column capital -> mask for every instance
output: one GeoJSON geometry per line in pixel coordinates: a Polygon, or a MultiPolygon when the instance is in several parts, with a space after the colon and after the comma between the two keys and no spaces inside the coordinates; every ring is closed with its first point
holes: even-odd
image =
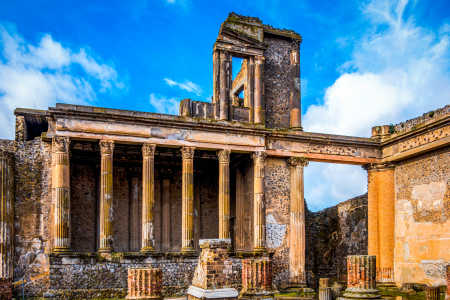
{"type": "Polygon", "coordinates": [[[265,60],[265,57],[260,55],[256,55],[258,56],[255,56],[255,63],[258,64],[263,64],[265,60]]]}
{"type": "Polygon", "coordinates": [[[306,167],[309,165],[309,161],[307,158],[303,157],[291,157],[287,159],[287,163],[291,166],[297,167],[296,166],[306,167]]]}
{"type": "Polygon", "coordinates": [[[99,142],[101,154],[104,155],[112,154],[114,149],[114,147],[115,145],[113,140],[100,140],[99,142]]]}
{"type": "Polygon", "coordinates": [[[185,146],[181,148],[181,151],[183,160],[186,159],[193,159],[195,150],[195,147],[189,146],[185,146]]]}
{"type": "Polygon", "coordinates": [[[395,164],[388,162],[384,163],[372,163],[361,166],[366,170],[369,171],[382,171],[386,170],[393,169],[395,168],[395,164]]]}
{"type": "Polygon", "coordinates": [[[265,160],[267,156],[267,153],[264,151],[257,151],[252,154],[252,159],[256,162],[264,163],[265,160]]]}
{"type": "Polygon", "coordinates": [[[69,137],[61,136],[54,136],[52,139],[52,152],[63,152],[68,153],[69,151],[70,139],[69,137]]]}
{"type": "Polygon", "coordinates": [[[222,149],[224,150],[218,150],[217,152],[218,158],[220,163],[229,163],[230,161],[230,156],[231,150],[227,149],[222,149]]]}
{"type": "Polygon", "coordinates": [[[142,151],[143,157],[153,157],[155,152],[156,146],[155,144],[150,144],[146,143],[142,145],[142,151]]]}

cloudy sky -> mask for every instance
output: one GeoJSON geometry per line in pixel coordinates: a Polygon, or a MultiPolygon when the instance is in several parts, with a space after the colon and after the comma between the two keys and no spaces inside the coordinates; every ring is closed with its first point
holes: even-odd
{"type": "MultiPolygon", "coordinates": [[[[208,102],[212,94],[212,49],[220,24],[231,11],[261,18],[263,22],[277,27],[293,29],[303,36],[301,56],[303,127],[308,131],[363,136],[369,136],[371,125],[396,123],[450,103],[450,2],[446,0],[412,0],[333,1],[279,0],[223,1],[169,0],[103,1],[17,1],[0,2],[0,138],[13,138],[13,111],[17,106],[44,109],[58,102],[177,114],[179,100],[187,97],[208,102]]],[[[318,210],[365,192],[367,188],[365,171],[356,166],[311,163],[305,170],[305,197],[310,209],[318,210]]]]}

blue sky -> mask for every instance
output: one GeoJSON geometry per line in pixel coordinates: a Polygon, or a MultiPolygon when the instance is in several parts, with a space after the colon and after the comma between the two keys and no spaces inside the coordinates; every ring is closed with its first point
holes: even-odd
{"type": "MultiPolygon", "coordinates": [[[[350,135],[369,136],[371,126],[398,122],[450,103],[450,64],[449,60],[450,2],[445,0],[423,1],[389,1],[383,0],[361,1],[279,1],[275,0],[247,1],[143,0],[135,1],[17,1],[0,2],[0,136],[7,139],[13,136],[13,124],[12,112],[15,107],[47,108],[57,102],[76,103],[125,109],[172,113],[177,113],[178,101],[187,97],[205,101],[212,96],[212,49],[220,24],[231,11],[246,15],[257,16],[266,24],[295,30],[303,36],[301,53],[302,100],[304,130],[350,135]]],[[[359,167],[311,163],[305,171],[305,192],[309,207],[316,210],[336,203],[366,191],[365,172],[359,167]]]]}

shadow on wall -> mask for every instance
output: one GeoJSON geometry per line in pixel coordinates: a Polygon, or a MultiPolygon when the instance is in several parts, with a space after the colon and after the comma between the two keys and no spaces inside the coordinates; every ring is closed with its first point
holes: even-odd
{"type": "Polygon", "coordinates": [[[363,255],[367,254],[368,237],[367,224],[367,193],[340,203],[333,207],[328,208],[318,212],[311,212],[307,209],[306,216],[306,268],[308,271],[308,283],[317,288],[319,278],[326,277],[341,281],[346,281],[346,255],[358,254],[363,255]]]}

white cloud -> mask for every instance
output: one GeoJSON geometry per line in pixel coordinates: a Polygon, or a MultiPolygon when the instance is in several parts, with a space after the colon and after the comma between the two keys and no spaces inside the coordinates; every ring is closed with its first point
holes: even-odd
{"type": "Polygon", "coordinates": [[[51,36],[47,34],[43,36],[37,46],[27,42],[18,35],[9,31],[4,27],[0,25],[0,47],[2,51],[0,57],[0,138],[12,138],[14,131],[14,119],[13,110],[18,107],[45,109],[57,102],[66,102],[76,104],[85,104],[94,100],[96,96],[96,85],[100,85],[100,92],[114,87],[122,88],[123,84],[117,81],[117,72],[110,66],[99,63],[87,54],[84,48],[75,53],[69,48],[64,47],[58,42],[53,40],[51,36]],[[76,75],[72,72],[72,65],[79,65],[82,72],[76,75]]]}
{"type": "MultiPolygon", "coordinates": [[[[370,136],[372,126],[399,122],[445,105],[450,102],[450,65],[449,24],[444,24],[435,32],[414,24],[414,16],[406,17],[404,12],[408,4],[407,0],[392,1],[386,0],[368,2],[361,13],[372,23],[360,41],[356,41],[351,59],[339,68],[342,73],[332,86],[327,88],[322,104],[310,106],[303,117],[304,130],[310,131],[362,136],[370,136]]],[[[333,205],[356,195],[367,191],[366,172],[357,166],[345,166],[329,164],[311,164],[305,171],[305,197],[310,205],[315,210],[333,205]]]]}
{"type": "Polygon", "coordinates": [[[198,96],[200,96],[202,92],[202,89],[196,84],[191,81],[187,80],[186,80],[183,82],[178,82],[173,80],[169,78],[164,78],[165,83],[172,87],[177,87],[181,89],[194,94],[198,96]]]}
{"type": "Polygon", "coordinates": [[[408,3],[404,1],[371,1],[362,12],[373,23],[366,34],[355,46],[351,60],[343,64],[340,69],[343,73],[326,91],[323,104],[310,106],[303,117],[305,130],[340,134],[370,136],[371,126],[393,123],[422,114],[424,112],[443,106],[449,102],[450,88],[450,53],[448,24],[444,24],[440,31],[436,33],[416,25],[412,16],[405,20],[404,11],[408,3]]]}
{"type": "Polygon", "coordinates": [[[154,112],[168,114],[177,115],[179,111],[179,101],[174,98],[169,98],[151,93],[149,97],[149,101],[156,111],[154,112]]]}
{"type": "Polygon", "coordinates": [[[357,166],[342,164],[333,164],[325,163],[311,162],[308,166],[304,168],[305,198],[308,205],[308,210],[317,211],[327,207],[333,206],[343,201],[367,192],[367,173],[361,166],[357,166]]]}

